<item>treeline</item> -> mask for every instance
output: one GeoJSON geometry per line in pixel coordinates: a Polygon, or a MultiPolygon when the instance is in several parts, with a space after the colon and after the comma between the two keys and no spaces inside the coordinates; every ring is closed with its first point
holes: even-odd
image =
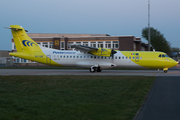
{"type": "MultiPolygon", "coordinates": [[[[166,53],[170,55],[171,52],[180,52],[180,49],[175,47],[171,47],[170,42],[166,40],[166,39],[162,33],[156,29],[152,27],[150,27],[150,42],[153,50],[154,49],[157,51],[161,51],[166,53]]],[[[146,39],[147,41],[148,39],[148,27],[146,27],[142,29],[142,37],[146,39]]]]}

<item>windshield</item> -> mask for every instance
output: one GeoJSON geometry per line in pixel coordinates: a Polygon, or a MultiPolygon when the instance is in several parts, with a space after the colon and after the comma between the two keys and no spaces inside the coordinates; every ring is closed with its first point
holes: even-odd
{"type": "Polygon", "coordinates": [[[166,53],[165,56],[165,57],[169,57],[166,53]]]}
{"type": "Polygon", "coordinates": [[[157,57],[170,57],[166,54],[161,54],[157,57]]]}

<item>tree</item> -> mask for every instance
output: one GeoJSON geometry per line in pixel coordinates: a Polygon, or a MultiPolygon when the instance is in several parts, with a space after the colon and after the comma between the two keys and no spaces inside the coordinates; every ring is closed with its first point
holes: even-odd
{"type": "Polygon", "coordinates": [[[180,52],[180,49],[177,47],[173,47],[172,50],[172,52],[180,52]]]}
{"type": "MultiPolygon", "coordinates": [[[[157,51],[161,51],[166,53],[170,53],[171,49],[170,44],[165,38],[163,34],[159,33],[161,32],[159,31],[158,30],[153,28],[152,26],[150,29],[150,34],[151,42],[150,40],[153,49],[155,49],[157,51]]],[[[142,29],[142,37],[146,39],[147,41],[148,39],[148,27],[146,27],[142,29]]]]}

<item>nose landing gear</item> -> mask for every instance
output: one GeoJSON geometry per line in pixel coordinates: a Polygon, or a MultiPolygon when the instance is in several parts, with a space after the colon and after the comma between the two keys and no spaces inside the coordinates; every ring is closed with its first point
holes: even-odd
{"type": "Polygon", "coordinates": [[[168,72],[168,68],[163,68],[164,73],[167,73],[168,72]]]}

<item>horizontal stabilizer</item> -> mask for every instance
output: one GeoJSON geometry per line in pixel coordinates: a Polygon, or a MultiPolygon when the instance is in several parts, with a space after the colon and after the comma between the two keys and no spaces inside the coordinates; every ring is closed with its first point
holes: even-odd
{"type": "Polygon", "coordinates": [[[12,25],[9,27],[3,27],[5,28],[13,30],[23,30],[23,28],[21,26],[17,25],[12,25]]]}

